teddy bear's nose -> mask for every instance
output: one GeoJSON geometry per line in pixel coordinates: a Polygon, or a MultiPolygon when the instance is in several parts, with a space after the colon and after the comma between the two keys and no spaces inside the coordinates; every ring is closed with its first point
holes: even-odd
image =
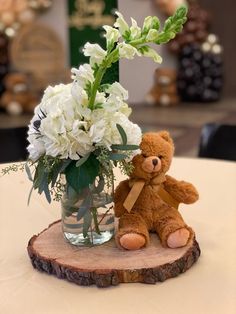
{"type": "Polygon", "coordinates": [[[157,159],[153,159],[152,162],[155,167],[158,163],[158,160],[157,159]]]}

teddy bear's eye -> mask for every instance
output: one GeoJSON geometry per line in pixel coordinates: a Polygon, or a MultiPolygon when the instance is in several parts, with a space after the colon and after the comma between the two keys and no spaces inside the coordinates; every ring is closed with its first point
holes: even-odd
{"type": "Polygon", "coordinates": [[[162,155],[158,155],[158,158],[161,159],[164,157],[162,155]]]}
{"type": "Polygon", "coordinates": [[[141,155],[145,158],[149,157],[145,154],[143,154],[141,155]]]}

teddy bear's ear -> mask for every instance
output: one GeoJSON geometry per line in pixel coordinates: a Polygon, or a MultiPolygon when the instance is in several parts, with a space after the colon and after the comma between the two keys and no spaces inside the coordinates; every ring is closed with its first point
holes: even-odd
{"type": "Polygon", "coordinates": [[[169,133],[170,132],[163,130],[165,131],[161,131],[157,133],[165,140],[170,143],[173,143],[173,141],[169,133]]]}

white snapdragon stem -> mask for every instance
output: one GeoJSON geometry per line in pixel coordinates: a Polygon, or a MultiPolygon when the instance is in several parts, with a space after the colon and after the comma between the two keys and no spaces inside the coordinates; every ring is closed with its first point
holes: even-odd
{"type": "Polygon", "coordinates": [[[107,69],[110,65],[116,61],[116,55],[119,53],[118,48],[116,48],[109,54],[108,54],[99,67],[99,68],[95,77],[95,80],[92,87],[90,99],[89,98],[88,108],[92,110],[94,109],[95,100],[98,89],[101,83],[103,77],[107,69]]]}

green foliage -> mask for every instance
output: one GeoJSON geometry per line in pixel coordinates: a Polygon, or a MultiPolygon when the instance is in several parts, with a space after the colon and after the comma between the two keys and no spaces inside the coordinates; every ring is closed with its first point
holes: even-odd
{"type": "Polygon", "coordinates": [[[77,219],[78,221],[84,217],[87,211],[89,211],[92,205],[92,198],[90,193],[88,189],[88,192],[82,203],[79,208],[77,215],[77,219]]]}
{"type": "Polygon", "coordinates": [[[127,145],[113,144],[115,145],[111,145],[112,150],[122,150],[126,151],[135,150],[139,149],[139,146],[137,145],[133,145],[129,144],[127,145]]]}
{"type": "Polygon", "coordinates": [[[13,172],[24,171],[25,167],[25,163],[22,163],[18,164],[12,164],[8,166],[7,166],[1,170],[1,174],[4,175],[9,174],[13,172]]]}
{"type": "Polygon", "coordinates": [[[159,35],[157,41],[156,39],[156,44],[163,44],[168,42],[176,36],[176,34],[182,30],[184,24],[187,20],[187,7],[183,6],[181,6],[176,12],[173,16],[169,17],[165,22],[162,32],[159,35]]]}
{"type": "Polygon", "coordinates": [[[72,161],[65,171],[66,179],[67,183],[77,192],[79,192],[93,183],[95,179],[98,175],[100,166],[99,167],[99,162],[94,154],[90,154],[89,158],[80,166],[78,168],[76,165],[76,161],[72,161]]]}
{"type": "Polygon", "coordinates": [[[79,159],[76,163],[76,167],[80,167],[82,164],[86,162],[90,155],[91,154],[87,154],[87,155],[79,159]]]}
{"type": "Polygon", "coordinates": [[[108,156],[109,159],[113,161],[119,161],[123,160],[128,157],[127,155],[119,153],[116,153],[110,152],[108,156]]]}
{"type": "Polygon", "coordinates": [[[99,227],[98,217],[98,213],[96,208],[92,208],[91,210],[93,218],[94,224],[95,229],[96,233],[100,235],[101,233],[99,227]]]}
{"type": "Polygon", "coordinates": [[[83,225],[83,234],[84,238],[86,238],[88,234],[89,229],[91,225],[92,219],[92,215],[90,210],[87,210],[85,213],[84,217],[83,215],[84,220],[83,225]]]}
{"type": "Polygon", "coordinates": [[[101,84],[99,88],[99,92],[106,92],[107,90],[111,85],[112,84],[101,84]]]}
{"type": "Polygon", "coordinates": [[[120,124],[116,124],[116,126],[121,136],[123,145],[126,145],[127,143],[127,136],[123,128],[120,124]]]}

